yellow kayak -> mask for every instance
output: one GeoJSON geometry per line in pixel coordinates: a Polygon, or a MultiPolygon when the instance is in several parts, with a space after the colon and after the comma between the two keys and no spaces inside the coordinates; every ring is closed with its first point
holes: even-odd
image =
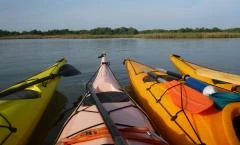
{"type": "Polygon", "coordinates": [[[138,62],[130,59],[126,59],[125,62],[126,69],[128,73],[132,89],[140,106],[148,113],[149,117],[153,120],[157,127],[158,131],[162,133],[162,135],[170,144],[177,145],[205,144],[210,145],[238,145],[240,137],[239,134],[240,130],[239,126],[240,116],[240,103],[231,103],[227,105],[221,110],[219,110],[208,101],[207,97],[187,86],[183,80],[177,80],[176,78],[169,75],[165,72],[158,70],[138,62]],[[158,79],[153,79],[149,72],[153,73],[158,79]],[[208,106],[204,107],[206,105],[201,105],[201,102],[205,102],[208,106]],[[180,98],[175,98],[180,95],[180,98]],[[180,106],[178,105],[180,100],[180,106]],[[197,99],[194,97],[197,96],[197,99]]]}
{"type": "MultiPolygon", "coordinates": [[[[51,98],[55,91],[57,85],[59,81],[60,77],[55,77],[55,78],[30,86],[23,90],[7,96],[0,99],[0,144],[7,145],[22,145],[26,144],[29,138],[34,130],[46,108],[51,98]]],[[[60,67],[66,63],[66,59],[61,59],[51,66],[45,70],[37,74],[18,83],[7,89],[0,92],[0,93],[4,94],[3,93],[13,89],[18,88],[22,86],[50,75],[58,72],[60,67]]]]}
{"type": "Polygon", "coordinates": [[[194,78],[195,78],[204,82],[218,87],[226,90],[240,93],[240,76],[215,70],[202,66],[195,64],[185,60],[179,56],[177,55],[170,55],[170,59],[172,62],[176,67],[182,74],[187,74],[194,78]]]}

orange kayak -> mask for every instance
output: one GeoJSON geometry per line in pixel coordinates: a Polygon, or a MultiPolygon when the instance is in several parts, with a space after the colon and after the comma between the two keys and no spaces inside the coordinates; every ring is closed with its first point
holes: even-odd
{"type": "Polygon", "coordinates": [[[106,55],[102,55],[101,62],[100,66],[96,74],[89,82],[94,94],[87,92],[84,97],[70,117],[68,119],[61,131],[58,137],[56,144],[62,145],[77,144],[91,145],[110,144],[116,144],[114,139],[114,135],[108,127],[109,122],[105,122],[104,118],[107,116],[102,116],[100,111],[96,102],[94,102],[93,96],[96,95],[99,100],[105,111],[107,111],[108,116],[113,123],[113,128],[117,128],[117,132],[119,132],[122,139],[124,139],[127,144],[134,145],[166,145],[168,144],[154,129],[148,118],[138,105],[133,101],[131,97],[124,92],[121,88],[117,80],[112,72],[106,59],[106,55]]]}
{"type": "Polygon", "coordinates": [[[239,126],[240,114],[240,103],[238,102],[228,104],[221,110],[212,105],[211,106],[211,101],[208,101],[208,96],[205,96],[196,90],[190,88],[186,85],[184,80],[179,80],[176,78],[163,71],[158,70],[131,59],[126,59],[125,62],[126,69],[128,73],[132,89],[140,106],[147,112],[151,120],[153,120],[156,125],[158,130],[162,135],[170,144],[179,145],[205,144],[210,145],[235,145],[239,144],[239,134],[240,130],[239,126]]]}

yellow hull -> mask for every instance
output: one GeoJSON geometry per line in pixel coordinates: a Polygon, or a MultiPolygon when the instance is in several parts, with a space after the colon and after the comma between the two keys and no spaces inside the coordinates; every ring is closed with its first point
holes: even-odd
{"type": "MultiPolygon", "coordinates": [[[[182,74],[187,74],[191,76],[192,77],[207,83],[229,91],[232,91],[240,93],[240,87],[234,84],[225,82],[226,83],[222,82],[214,81],[214,79],[209,78],[211,77],[202,76],[197,73],[197,70],[206,70],[213,71],[217,74],[216,75],[221,73],[222,74],[223,72],[213,70],[199,65],[197,65],[193,63],[189,62],[178,56],[174,55],[170,55],[170,59],[172,62],[176,67],[182,74]]],[[[240,76],[238,76],[238,79],[240,79],[240,76]]],[[[217,80],[221,80],[221,78],[220,78],[217,80]]],[[[225,73],[223,74],[228,74],[226,73],[225,73]]],[[[229,75],[231,75],[230,73],[229,75]]]]}
{"type": "MultiPolygon", "coordinates": [[[[161,132],[163,136],[170,144],[177,145],[184,145],[197,144],[204,143],[208,145],[235,145],[239,144],[238,138],[234,130],[234,126],[233,121],[239,119],[240,113],[240,103],[232,103],[228,105],[222,110],[218,110],[213,107],[208,109],[204,112],[198,114],[194,114],[189,112],[185,110],[186,117],[183,112],[178,113],[176,120],[172,121],[174,115],[182,109],[173,104],[170,96],[166,93],[159,102],[157,101],[166,90],[163,84],[155,81],[143,81],[147,78],[147,74],[143,72],[153,71],[157,74],[163,76],[168,76],[163,72],[157,71],[150,67],[137,62],[132,60],[125,60],[126,69],[128,73],[132,88],[136,96],[136,99],[140,105],[148,114],[151,119],[157,127],[159,132],[161,132]],[[187,117],[189,119],[188,123],[187,117]]],[[[239,130],[239,128],[235,128],[239,130]]]]}
{"type": "MultiPolygon", "coordinates": [[[[0,117],[0,144],[9,145],[21,145],[26,144],[29,138],[34,130],[46,108],[51,98],[54,93],[60,78],[59,77],[55,78],[46,82],[34,85],[25,89],[26,90],[30,90],[36,93],[36,98],[15,99],[9,100],[0,97],[0,112],[1,116],[0,117]],[[9,126],[14,130],[10,131],[9,126]],[[2,126],[7,126],[5,127],[1,127],[2,126]]],[[[57,62],[44,71],[16,84],[8,89],[17,87],[37,79],[45,77],[49,75],[58,71],[60,67],[66,63],[66,59],[62,59],[57,62]]]]}

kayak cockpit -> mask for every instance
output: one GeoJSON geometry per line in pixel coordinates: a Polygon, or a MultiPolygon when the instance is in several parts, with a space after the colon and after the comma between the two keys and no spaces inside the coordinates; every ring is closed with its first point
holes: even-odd
{"type": "Polygon", "coordinates": [[[239,141],[240,141],[240,115],[235,117],[234,117],[232,121],[233,127],[236,135],[239,141]]]}

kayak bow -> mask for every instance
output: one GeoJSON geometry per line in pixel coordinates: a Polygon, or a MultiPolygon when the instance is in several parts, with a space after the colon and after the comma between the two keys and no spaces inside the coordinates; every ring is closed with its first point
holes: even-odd
{"type": "Polygon", "coordinates": [[[138,62],[130,59],[126,59],[125,62],[126,69],[128,73],[131,85],[137,101],[157,126],[158,130],[169,143],[169,144],[180,145],[200,144],[219,145],[235,145],[239,144],[239,135],[240,103],[237,102],[229,104],[221,110],[220,110],[213,106],[210,107],[204,106],[210,103],[206,100],[208,98],[195,90],[186,86],[184,80],[179,80],[167,74],[166,72],[158,70],[138,62]],[[195,108],[196,107],[206,107],[201,111],[194,112],[188,109],[195,108]],[[154,73],[158,79],[153,79],[153,75],[149,75],[149,72],[154,73]],[[200,104],[198,106],[193,104],[200,104]]]}
{"type": "Polygon", "coordinates": [[[240,85],[239,87],[240,80],[240,76],[227,73],[215,70],[202,66],[201,66],[185,60],[179,56],[172,54],[174,55],[170,55],[170,59],[172,62],[176,67],[182,74],[187,74],[194,78],[195,78],[204,82],[220,88],[235,92],[240,93],[240,85]]]}
{"type": "MultiPolygon", "coordinates": [[[[23,90],[16,90],[21,92],[12,94],[10,93],[5,93],[10,95],[0,99],[0,144],[9,145],[21,145],[26,144],[29,138],[34,130],[54,93],[60,78],[61,77],[57,77],[29,86],[23,90]]],[[[15,90],[15,89],[35,81],[39,79],[39,78],[43,78],[52,74],[58,73],[59,69],[66,63],[66,59],[61,59],[47,69],[29,78],[24,80],[9,88],[0,92],[2,94],[10,90],[15,90]]]]}
{"type": "Polygon", "coordinates": [[[90,80],[87,85],[87,92],[78,106],[69,118],[61,131],[57,140],[57,144],[87,144],[97,144],[95,145],[104,144],[137,144],[154,144],[165,145],[167,144],[164,139],[160,136],[156,134],[153,128],[148,119],[140,109],[134,102],[121,88],[113,73],[112,72],[106,59],[105,53],[101,58],[101,63],[99,68],[94,76],[90,80]]]}

